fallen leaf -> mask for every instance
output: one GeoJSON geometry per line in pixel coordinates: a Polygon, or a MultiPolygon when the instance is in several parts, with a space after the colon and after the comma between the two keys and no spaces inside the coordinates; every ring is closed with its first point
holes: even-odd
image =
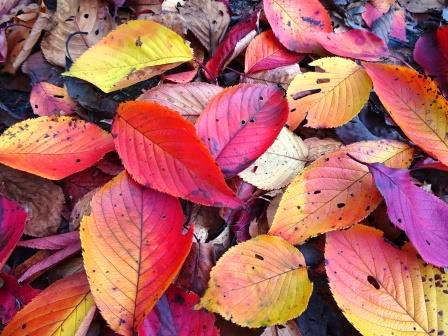
{"type": "Polygon", "coordinates": [[[407,67],[384,64],[373,64],[363,64],[373,82],[375,91],[395,122],[414,143],[445,164],[448,164],[448,136],[446,132],[448,121],[448,115],[447,110],[448,104],[446,100],[441,94],[435,83],[430,79],[407,67]]]}
{"type": "Polygon", "coordinates": [[[328,57],[314,61],[308,65],[322,69],[322,72],[309,72],[298,74],[289,85],[287,92],[288,103],[290,110],[289,117],[287,122],[291,129],[297,128],[302,121],[306,118],[308,123],[304,126],[316,128],[325,128],[341,126],[349,121],[359,113],[368,100],[372,86],[372,82],[363,68],[350,60],[338,57],[328,57]]]}
{"type": "Polygon", "coordinates": [[[328,138],[320,139],[315,137],[311,137],[304,140],[304,144],[308,149],[308,155],[306,160],[309,162],[312,162],[316,160],[320,157],[326,154],[337,150],[344,145],[338,140],[332,138],[328,138]]]}
{"type": "Polygon", "coordinates": [[[79,232],[69,232],[65,233],[38,238],[28,240],[20,241],[17,246],[30,248],[34,249],[57,250],[62,249],[69,245],[73,243],[79,242],[79,232]]]}
{"type": "Polygon", "coordinates": [[[448,225],[446,219],[448,216],[448,204],[432,194],[417,186],[411,176],[408,170],[402,169],[394,169],[386,167],[380,164],[368,164],[369,169],[373,176],[377,187],[384,198],[387,206],[387,212],[390,219],[394,224],[405,232],[411,242],[423,259],[427,262],[440,267],[448,267],[448,251],[446,243],[448,240],[448,225]]]}
{"type": "Polygon", "coordinates": [[[357,225],[347,231],[332,232],[327,235],[325,256],[327,273],[331,290],[336,301],[346,317],[362,334],[367,336],[380,335],[443,335],[447,328],[447,318],[445,312],[448,306],[447,283],[447,276],[439,269],[422,262],[409,244],[401,250],[385,242],[382,236],[382,232],[376,229],[362,225],[357,225]]]}
{"type": "Polygon", "coordinates": [[[211,100],[202,113],[196,124],[198,135],[202,141],[206,144],[212,155],[227,178],[234,176],[246,168],[251,164],[272,145],[285,123],[288,111],[287,103],[281,90],[273,85],[269,86],[256,84],[241,84],[236,86],[225,89],[211,100]],[[224,128],[220,126],[223,124],[228,125],[224,128]]]}
{"type": "Polygon", "coordinates": [[[42,178],[1,165],[0,166],[0,193],[13,200],[19,203],[27,213],[27,217],[25,225],[25,234],[38,237],[54,234],[58,230],[61,219],[61,214],[64,202],[64,195],[61,188],[52,182],[42,178]]]}
{"type": "Polygon", "coordinates": [[[446,3],[442,0],[414,0],[410,1],[404,0],[398,0],[399,3],[409,11],[413,13],[424,13],[430,10],[442,10],[446,5],[446,3]]]}
{"type": "Polygon", "coordinates": [[[4,265],[20,239],[23,233],[25,225],[26,214],[19,204],[0,195],[0,211],[1,215],[0,222],[0,270],[2,270],[4,265]]]}
{"type": "Polygon", "coordinates": [[[163,84],[147,91],[139,96],[138,100],[149,101],[153,101],[165,106],[179,113],[187,119],[194,123],[197,119],[213,96],[221,92],[222,88],[216,85],[199,82],[195,82],[182,85],[172,84],[163,84]]]}
{"type": "Polygon", "coordinates": [[[176,6],[178,11],[187,24],[187,28],[194,34],[205,48],[212,54],[224,35],[230,22],[230,17],[226,5],[220,1],[210,0],[184,0],[176,6]]]}
{"type": "Polygon", "coordinates": [[[82,219],[84,215],[90,215],[91,211],[90,203],[93,196],[96,193],[97,189],[93,189],[80,198],[75,204],[72,211],[70,215],[69,224],[69,230],[72,231],[77,230],[79,227],[82,219]]]}
{"type": "Polygon", "coordinates": [[[96,44],[102,38],[114,28],[114,24],[113,19],[108,10],[107,2],[102,0],[72,0],[69,2],[62,0],[57,0],[57,4],[56,11],[52,19],[53,28],[46,34],[41,43],[41,50],[45,57],[50,63],[63,67],[66,65],[66,57],[70,57],[72,61],[76,60],[90,47],[96,44]],[[79,34],[72,36],[66,45],[67,40],[71,34],[79,31],[87,34],[79,34]]]}
{"type": "Polygon", "coordinates": [[[180,203],[176,198],[139,185],[123,172],[99,190],[94,196],[91,203],[92,211],[91,216],[85,216],[81,224],[81,238],[84,262],[93,296],[102,315],[114,331],[122,335],[133,335],[157,301],[168,287],[180,269],[190,249],[193,229],[183,234],[183,215],[180,203]]]}
{"type": "Polygon", "coordinates": [[[135,101],[121,104],[113,125],[113,133],[115,137],[115,145],[126,169],[137,182],[177,197],[181,197],[203,205],[236,207],[240,207],[240,202],[235,196],[233,192],[226,184],[223,176],[207,149],[198,138],[194,126],[173,110],[154,102],[135,101]]]}
{"type": "Polygon", "coordinates": [[[84,273],[79,273],[63,279],[54,283],[37,296],[21,310],[17,313],[11,321],[2,332],[2,336],[17,336],[38,335],[42,336],[61,335],[65,334],[70,335],[74,335],[90,309],[95,305],[86,277],[84,273]]]}
{"type": "Polygon", "coordinates": [[[261,71],[270,70],[300,62],[305,57],[303,55],[291,52],[284,47],[276,38],[271,29],[270,31],[263,32],[254,38],[248,46],[245,55],[245,73],[248,74],[255,73],[261,71]]]}
{"type": "Polygon", "coordinates": [[[106,93],[124,88],[157,75],[193,58],[192,51],[179,35],[164,26],[152,21],[134,20],[121,25],[81,55],[64,75],[80,78],[95,85],[106,93]]]}
{"type": "Polygon", "coordinates": [[[292,180],[305,166],[308,154],[308,150],[302,139],[286,128],[283,128],[272,145],[252,164],[244,170],[238,174],[243,180],[255,186],[260,189],[267,190],[279,189],[289,184],[292,180]]]}
{"type": "Polygon", "coordinates": [[[275,35],[286,48],[292,51],[300,53],[314,53],[321,50],[319,43],[314,38],[316,32],[323,32],[328,33],[332,31],[331,19],[328,13],[319,0],[263,0],[263,6],[266,17],[270,24],[275,35]]]}
{"type": "Polygon", "coordinates": [[[231,28],[213,54],[213,55],[206,64],[204,73],[208,80],[215,80],[220,74],[223,69],[247,47],[251,40],[255,37],[258,18],[258,13],[255,12],[245,20],[241,21],[231,28]]]}
{"type": "Polygon", "coordinates": [[[195,293],[182,290],[174,286],[170,286],[166,293],[159,301],[154,308],[145,319],[139,329],[139,336],[167,335],[186,336],[196,335],[201,336],[219,336],[219,331],[214,325],[215,319],[214,315],[208,312],[195,310],[193,308],[195,304],[199,302],[199,297],[195,293]]]}
{"type": "Polygon", "coordinates": [[[283,323],[305,311],[313,286],[309,280],[303,256],[296,248],[277,236],[261,235],[230,248],[220,259],[211,272],[209,286],[197,307],[204,308],[217,313],[241,326],[255,327],[266,326],[283,323]]]}
{"type": "Polygon", "coordinates": [[[351,159],[348,154],[363,162],[380,162],[392,167],[408,167],[412,161],[413,149],[403,143],[396,141],[367,141],[352,144],[341,148],[322,157],[315,161],[293,180],[284,194],[274,218],[269,234],[281,236],[293,244],[303,243],[308,239],[319,234],[348,227],[359,222],[374,210],[381,201],[381,196],[375,186],[373,179],[367,167],[351,159]]]}
{"type": "Polygon", "coordinates": [[[0,288],[0,323],[5,324],[9,322],[17,312],[20,309],[38,294],[40,291],[31,287],[31,286],[27,284],[22,286],[18,283],[16,278],[14,276],[4,273],[0,273],[0,281],[2,285],[0,288]]]}
{"type": "Polygon", "coordinates": [[[30,103],[34,113],[40,116],[63,115],[67,115],[75,113],[77,106],[75,102],[70,97],[66,89],[47,82],[40,82],[33,85],[30,97],[30,103]]]}
{"type": "Polygon", "coordinates": [[[368,31],[359,29],[353,29],[345,32],[325,34],[316,34],[315,38],[320,44],[324,48],[331,53],[339,56],[367,61],[376,61],[381,60],[381,58],[389,56],[389,49],[383,40],[376,35],[368,31]]]}
{"type": "Polygon", "coordinates": [[[103,155],[113,149],[113,143],[111,135],[94,124],[69,117],[49,117],[45,116],[18,122],[6,130],[0,137],[0,162],[13,168],[25,171],[43,177],[56,180],[66,177],[89,167],[99,160],[103,155]]]}
{"type": "Polygon", "coordinates": [[[262,71],[254,73],[247,75],[246,73],[242,79],[242,82],[246,83],[255,84],[275,84],[283,88],[285,91],[294,77],[301,72],[299,64],[292,64],[294,65],[285,66],[270,70],[262,71]]]}

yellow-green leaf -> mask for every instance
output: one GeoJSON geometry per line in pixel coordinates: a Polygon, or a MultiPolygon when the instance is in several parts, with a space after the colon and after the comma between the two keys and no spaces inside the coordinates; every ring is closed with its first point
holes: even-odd
{"type": "Polygon", "coordinates": [[[134,20],[120,26],[109,34],[79,57],[65,75],[79,78],[94,84],[106,93],[123,88],[155,76],[184,62],[191,60],[193,56],[192,51],[179,35],[166,27],[153,21],[141,20],[134,20]]]}
{"type": "Polygon", "coordinates": [[[227,251],[212,270],[210,274],[209,286],[198,306],[220,314],[224,317],[242,326],[255,327],[267,326],[284,323],[300,314],[306,309],[312,290],[313,286],[308,277],[303,255],[291,244],[279,237],[266,235],[260,235],[248,241],[241,243],[227,251]]]}
{"type": "Polygon", "coordinates": [[[400,249],[386,242],[381,231],[364,225],[356,225],[349,230],[334,232],[327,234],[325,257],[326,263],[326,271],[334,298],[348,320],[365,336],[415,336],[446,335],[448,331],[448,276],[438,268],[424,263],[410,244],[400,249]]]}

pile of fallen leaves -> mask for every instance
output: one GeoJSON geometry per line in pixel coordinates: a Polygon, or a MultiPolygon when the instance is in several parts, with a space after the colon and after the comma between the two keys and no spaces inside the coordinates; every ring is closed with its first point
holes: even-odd
{"type": "Polygon", "coordinates": [[[53,1],[7,0],[0,2],[0,324],[1,336],[194,335],[371,336],[448,335],[448,231],[448,52],[448,10],[442,0],[326,0],[236,0],[148,0],[63,0],[53,1]]]}

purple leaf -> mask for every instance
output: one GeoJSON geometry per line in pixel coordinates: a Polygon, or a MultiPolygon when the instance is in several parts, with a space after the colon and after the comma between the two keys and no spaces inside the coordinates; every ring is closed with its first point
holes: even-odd
{"type": "Polygon", "coordinates": [[[16,246],[31,248],[35,249],[56,250],[64,249],[66,247],[74,243],[78,243],[80,240],[78,231],[74,231],[72,232],[64,233],[45,237],[22,241],[20,241],[16,246]]]}
{"type": "Polygon", "coordinates": [[[378,188],[385,200],[389,217],[394,224],[405,232],[416,249],[425,261],[440,267],[448,267],[448,204],[444,202],[432,194],[417,186],[411,176],[408,170],[389,168],[381,164],[376,163],[368,165],[378,188]]]}

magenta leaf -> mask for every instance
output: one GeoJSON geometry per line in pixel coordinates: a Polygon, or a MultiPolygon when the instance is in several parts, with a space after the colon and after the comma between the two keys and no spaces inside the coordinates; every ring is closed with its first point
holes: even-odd
{"type": "Polygon", "coordinates": [[[18,242],[17,246],[31,248],[35,249],[54,250],[64,249],[69,245],[75,243],[79,243],[80,240],[78,231],[71,232],[53,235],[45,237],[32,239],[18,242]]]}
{"type": "Polygon", "coordinates": [[[390,220],[398,227],[404,231],[418,252],[425,261],[440,267],[448,267],[448,204],[443,201],[432,194],[417,186],[411,176],[408,170],[389,168],[381,164],[375,163],[368,166],[374,178],[376,185],[384,198],[387,206],[387,210],[390,220]]]}

